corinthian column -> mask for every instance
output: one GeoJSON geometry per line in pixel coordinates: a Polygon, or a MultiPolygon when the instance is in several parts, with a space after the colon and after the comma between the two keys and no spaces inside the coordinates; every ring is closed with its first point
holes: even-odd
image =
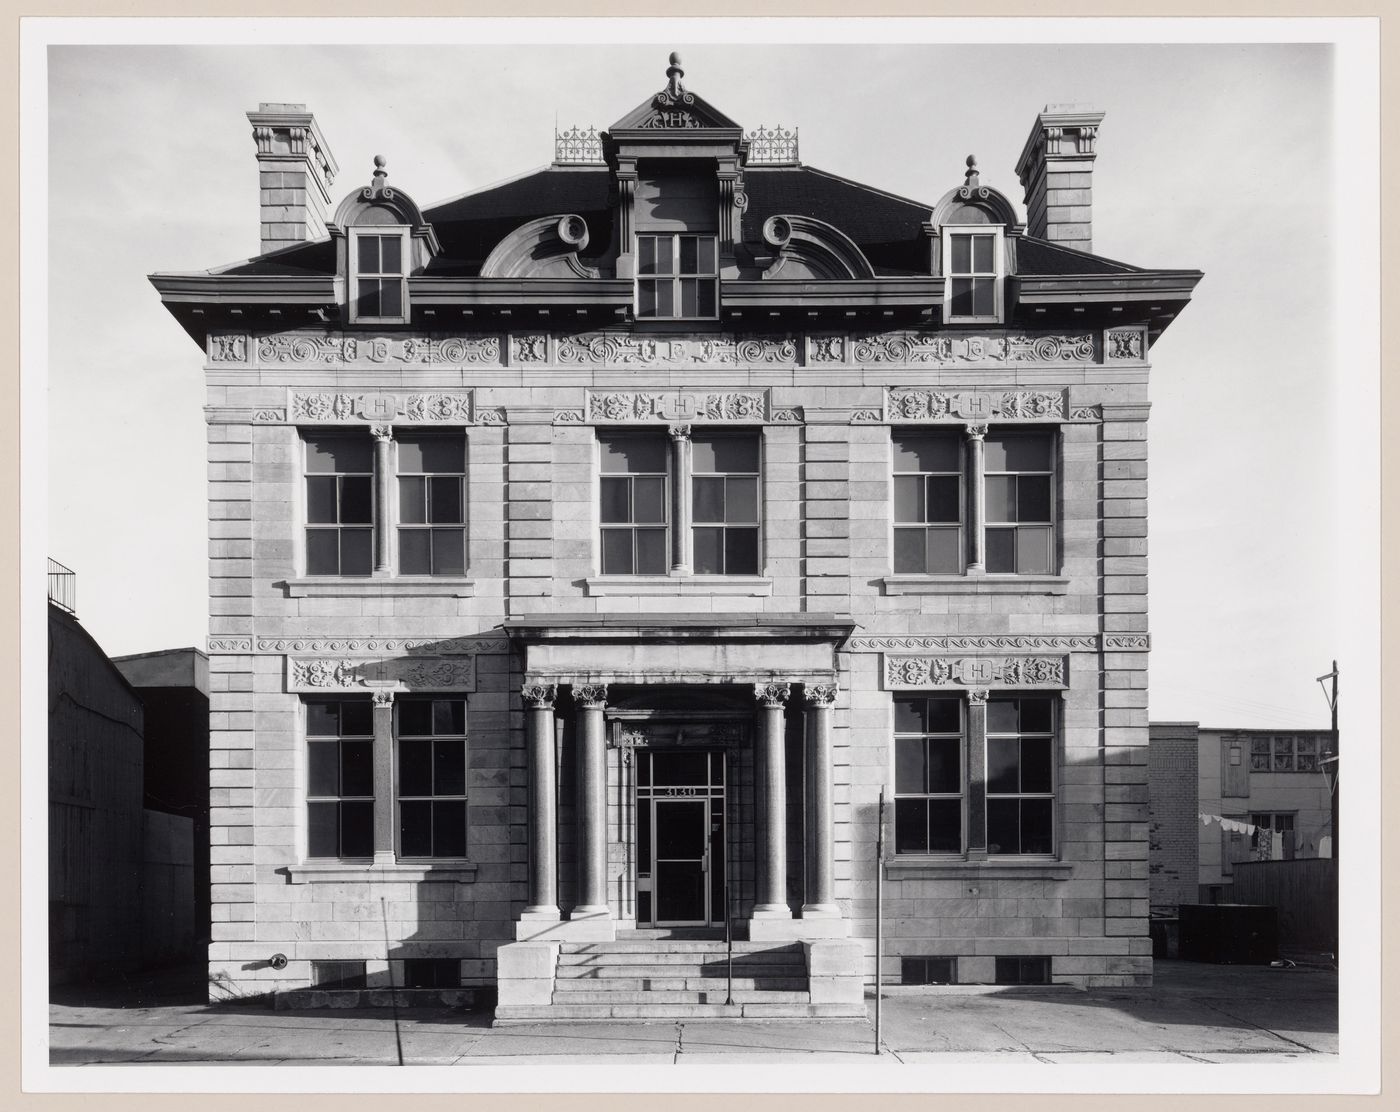
{"type": "Polygon", "coordinates": [[[693,449],[691,439],[691,426],[687,424],[670,425],[672,466],[671,503],[671,575],[690,575],[692,571],[691,510],[691,478],[693,462],[693,449]]]}
{"type": "Polygon", "coordinates": [[[832,713],[837,693],[837,684],[805,684],[806,794],[806,891],[801,913],[803,918],[834,918],[840,915],[834,896],[834,813],[832,713]]]}
{"type": "Polygon", "coordinates": [[[578,773],[578,898],[569,918],[609,917],[606,886],[607,841],[606,834],[606,742],[604,728],[604,711],[607,689],[606,685],[574,685],[573,692],[577,715],[578,773]]]}
{"type": "Polygon", "coordinates": [[[784,707],[790,693],[790,685],[786,683],[757,683],[753,689],[758,703],[757,776],[759,796],[756,846],[757,858],[757,898],[753,913],[754,918],[791,918],[786,889],[786,792],[784,707]]]}
{"type": "Polygon", "coordinates": [[[987,424],[967,424],[966,431],[969,453],[969,487],[968,508],[969,554],[968,572],[974,574],[985,573],[985,438],[988,428],[987,424]]]}
{"type": "Polygon", "coordinates": [[[377,424],[370,427],[375,443],[375,504],[372,516],[374,520],[373,535],[375,539],[375,573],[389,574],[391,561],[390,550],[391,533],[389,512],[391,467],[390,450],[393,430],[390,424],[377,424]]]}
{"type": "Polygon", "coordinates": [[[560,915],[557,900],[557,852],[556,770],[554,716],[555,686],[528,682],[521,688],[526,710],[528,776],[529,896],[521,918],[559,921],[560,915]]]}

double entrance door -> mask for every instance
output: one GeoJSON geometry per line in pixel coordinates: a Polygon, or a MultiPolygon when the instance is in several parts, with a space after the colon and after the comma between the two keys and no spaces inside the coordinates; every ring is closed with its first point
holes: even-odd
{"type": "Polygon", "coordinates": [[[636,784],[637,876],[637,925],[654,927],[707,926],[724,922],[725,874],[725,752],[690,749],[637,750],[636,784]]]}

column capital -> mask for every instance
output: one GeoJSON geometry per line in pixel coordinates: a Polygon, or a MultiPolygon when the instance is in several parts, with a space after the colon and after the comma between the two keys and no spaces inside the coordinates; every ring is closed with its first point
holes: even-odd
{"type": "Polygon", "coordinates": [[[572,688],[573,695],[576,706],[587,709],[602,709],[606,703],[608,687],[604,684],[575,684],[572,688]]]}
{"type": "Polygon", "coordinates": [[[754,683],[754,695],[763,707],[781,707],[785,705],[790,695],[790,684],[785,682],[754,683]]]}
{"type": "Polygon", "coordinates": [[[372,692],[372,703],[375,708],[391,708],[393,704],[395,694],[393,690],[385,689],[379,689],[372,692]]]}
{"type": "Polygon", "coordinates": [[[838,695],[839,686],[836,682],[828,683],[804,684],[804,699],[807,705],[813,707],[829,707],[833,705],[838,695]]]}
{"type": "Polygon", "coordinates": [[[985,705],[989,697],[990,690],[985,688],[972,688],[967,691],[969,703],[972,705],[985,705]]]}
{"type": "Polygon", "coordinates": [[[376,441],[385,442],[392,440],[393,436],[393,426],[387,423],[371,424],[370,431],[372,436],[376,441]]]}
{"type": "Polygon", "coordinates": [[[671,424],[668,429],[668,433],[673,440],[689,440],[692,433],[692,426],[687,423],[671,424]]]}
{"type": "Polygon", "coordinates": [[[978,440],[984,439],[988,431],[988,423],[969,423],[965,425],[965,433],[969,439],[978,440]]]}
{"type": "Polygon", "coordinates": [[[556,695],[556,685],[526,681],[522,686],[521,693],[524,701],[530,709],[553,709],[556,695]]]}

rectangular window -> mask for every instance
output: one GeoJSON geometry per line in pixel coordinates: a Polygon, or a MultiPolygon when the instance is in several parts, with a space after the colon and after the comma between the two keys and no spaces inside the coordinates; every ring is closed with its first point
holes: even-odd
{"type": "Polygon", "coordinates": [[[306,700],[307,769],[307,854],[309,858],[361,859],[373,857],[373,810],[374,806],[372,706],[369,699],[306,700]]]}
{"type": "Polygon", "coordinates": [[[1248,820],[1256,828],[1250,836],[1250,857],[1255,860],[1293,860],[1296,855],[1295,815],[1291,813],[1251,813],[1248,820]]]}
{"type": "Polygon", "coordinates": [[[1046,985],[1051,983],[1051,965],[1050,958],[1041,956],[1033,957],[995,957],[995,983],[1001,985],[1046,985]]]}
{"type": "Polygon", "coordinates": [[[1295,772],[1317,772],[1321,769],[1319,740],[1316,736],[1292,735],[1253,735],[1250,740],[1250,771],[1295,772]]]}
{"type": "Polygon", "coordinates": [[[1008,432],[988,434],[985,441],[986,571],[990,573],[1050,574],[1053,568],[1054,532],[1054,435],[1047,433],[1008,432]]]}
{"type": "Polygon", "coordinates": [[[1047,697],[1015,697],[993,696],[987,704],[986,771],[987,847],[988,855],[1048,855],[1054,853],[1054,790],[1055,744],[1054,699],[1047,697]]]}
{"type": "Polygon", "coordinates": [[[318,436],[305,438],[306,568],[307,575],[368,576],[372,571],[374,505],[373,488],[373,444],[368,438],[348,436],[318,436]]]}
{"type": "Polygon", "coordinates": [[[378,234],[356,231],[353,235],[355,274],[354,318],[358,320],[386,320],[401,321],[406,318],[406,276],[405,257],[406,237],[399,231],[378,234]]]}
{"type": "Polygon", "coordinates": [[[958,230],[945,228],[944,270],[946,279],[947,320],[952,321],[997,321],[1000,317],[1001,235],[1000,229],[958,230]]]}
{"type": "Polygon", "coordinates": [[[403,960],[404,978],[403,989],[437,989],[461,987],[461,967],[459,959],[427,959],[420,958],[403,960]]]}
{"type": "Polygon", "coordinates": [[[900,854],[957,854],[963,851],[964,809],[964,738],[961,697],[951,695],[934,697],[895,697],[895,853],[900,854]]]}
{"type": "Polygon", "coordinates": [[[465,858],[467,850],[466,747],[465,700],[459,699],[404,698],[395,700],[398,801],[398,854],[401,859],[465,858]]]}
{"type": "Polygon", "coordinates": [[[692,505],[694,570],[696,574],[737,575],[757,575],[759,565],[759,442],[757,436],[696,436],[693,442],[692,505]]]}
{"type": "Polygon", "coordinates": [[[943,985],[956,983],[955,969],[956,959],[949,957],[906,956],[901,958],[901,985],[943,985]]]}
{"type": "Polygon", "coordinates": [[[637,235],[637,317],[643,319],[714,319],[717,315],[718,270],[716,237],[708,235],[671,234],[637,235]]]}
{"type": "Polygon", "coordinates": [[[663,438],[619,437],[600,440],[600,493],[601,569],[603,575],[665,575],[669,566],[669,443],[663,438]]]}
{"type": "Polygon", "coordinates": [[[445,576],[460,575],[465,572],[465,446],[461,437],[403,436],[398,439],[399,529],[399,573],[403,575],[445,576]]]}
{"type": "Polygon", "coordinates": [[[364,989],[366,985],[366,965],[365,961],[341,960],[312,961],[312,987],[327,989],[350,990],[364,989]]]}
{"type": "Polygon", "coordinates": [[[894,435],[894,570],[898,574],[960,573],[963,569],[963,458],[961,434],[952,432],[902,433],[894,435]]]}

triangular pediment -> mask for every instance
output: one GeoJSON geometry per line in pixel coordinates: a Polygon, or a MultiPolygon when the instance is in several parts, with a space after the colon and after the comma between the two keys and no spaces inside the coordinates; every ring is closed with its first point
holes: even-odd
{"type": "Polygon", "coordinates": [[[719,111],[698,95],[680,89],[676,95],[667,89],[661,91],[613,124],[609,131],[649,130],[739,129],[740,125],[719,111]]]}

